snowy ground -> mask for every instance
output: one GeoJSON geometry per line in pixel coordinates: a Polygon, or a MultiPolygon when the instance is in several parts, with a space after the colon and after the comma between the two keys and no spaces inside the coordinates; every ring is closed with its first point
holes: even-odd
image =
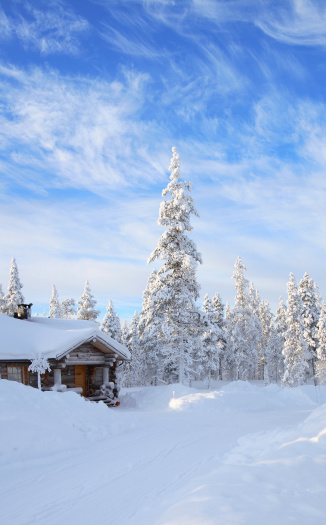
{"type": "Polygon", "coordinates": [[[0,380],[1,415],[0,462],[1,525],[57,525],[61,523],[76,524],[129,525],[269,525],[326,523],[326,397],[326,388],[308,386],[295,389],[282,389],[274,385],[268,387],[242,382],[227,384],[220,383],[213,392],[176,386],[123,390],[121,407],[114,409],[88,402],[74,393],[41,392],[17,383],[0,380]]]}

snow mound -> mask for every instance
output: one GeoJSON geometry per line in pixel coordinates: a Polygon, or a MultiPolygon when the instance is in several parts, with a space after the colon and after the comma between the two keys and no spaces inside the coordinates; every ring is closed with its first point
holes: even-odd
{"type": "Polygon", "coordinates": [[[245,436],[238,441],[238,445],[228,453],[225,459],[226,464],[240,465],[267,462],[285,462],[289,465],[290,463],[298,458],[302,461],[304,457],[311,459],[321,455],[326,455],[326,403],[317,408],[299,425],[293,429],[289,430],[281,430],[277,429],[269,432],[263,432],[245,436]]]}
{"type": "Polygon", "coordinates": [[[258,412],[264,410],[275,410],[301,407],[313,407],[322,400],[326,401],[326,393],[325,389],[319,389],[319,395],[320,399],[316,399],[316,388],[313,386],[306,386],[298,388],[282,388],[275,384],[264,387],[253,384],[243,381],[237,381],[229,384],[222,389],[211,392],[192,392],[185,395],[176,396],[170,400],[169,407],[174,410],[193,410],[222,412],[226,411],[243,412],[258,412]]]}
{"type": "Polygon", "coordinates": [[[176,411],[193,410],[204,412],[253,412],[277,410],[302,407],[311,408],[326,401],[326,387],[317,389],[313,386],[307,386],[295,388],[283,388],[274,384],[264,387],[263,383],[255,384],[244,381],[237,381],[222,386],[222,388],[214,391],[202,391],[179,384],[151,387],[125,388],[120,392],[121,408],[146,410],[157,409],[168,409],[176,411]]]}
{"type": "Polygon", "coordinates": [[[120,393],[120,397],[121,407],[125,408],[142,409],[148,410],[155,409],[167,409],[172,401],[181,398],[182,396],[186,396],[196,393],[195,389],[179,384],[171,384],[173,385],[156,386],[122,389],[120,393]]]}
{"type": "Polygon", "coordinates": [[[93,403],[73,392],[60,393],[56,392],[42,392],[37,389],[12,381],[0,380],[0,402],[1,406],[0,419],[0,427],[6,430],[0,433],[0,457],[15,455],[16,457],[23,456],[43,455],[50,451],[69,449],[73,447],[83,446],[87,442],[106,438],[134,426],[134,418],[128,418],[128,421],[113,409],[108,408],[104,403],[93,403]]]}

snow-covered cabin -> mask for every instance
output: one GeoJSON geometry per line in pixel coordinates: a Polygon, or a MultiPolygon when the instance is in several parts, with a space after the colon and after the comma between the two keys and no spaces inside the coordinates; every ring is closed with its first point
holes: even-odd
{"type": "Polygon", "coordinates": [[[127,348],[111,338],[99,329],[99,325],[93,321],[72,320],[35,317],[28,319],[14,318],[0,313],[0,331],[1,335],[0,352],[0,373],[2,379],[14,380],[30,386],[37,387],[38,382],[37,373],[27,370],[34,359],[42,357],[48,360],[50,370],[41,375],[41,385],[43,390],[55,390],[64,392],[68,389],[72,389],[93,400],[102,400],[109,404],[116,404],[119,388],[117,384],[116,374],[117,368],[124,360],[130,360],[130,354],[127,348]]]}

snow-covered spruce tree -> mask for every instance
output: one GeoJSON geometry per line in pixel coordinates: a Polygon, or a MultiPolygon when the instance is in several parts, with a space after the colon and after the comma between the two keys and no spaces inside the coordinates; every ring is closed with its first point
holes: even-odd
{"type": "Polygon", "coordinates": [[[280,296],[278,308],[276,314],[276,328],[279,335],[283,344],[284,344],[285,340],[285,334],[287,330],[287,322],[286,320],[287,316],[286,307],[284,304],[283,298],[281,297],[280,296]]]}
{"type": "Polygon", "coordinates": [[[131,360],[129,364],[129,375],[128,380],[129,386],[138,386],[142,384],[142,368],[143,364],[140,339],[138,333],[139,319],[139,315],[136,310],[130,324],[129,337],[129,347],[131,354],[131,360]]]}
{"type": "Polygon", "coordinates": [[[214,314],[214,321],[218,327],[222,330],[223,330],[224,326],[224,305],[220,296],[217,292],[216,292],[212,300],[212,310],[214,314]]]}
{"type": "Polygon", "coordinates": [[[224,331],[225,341],[225,345],[223,351],[223,356],[221,360],[221,370],[220,375],[221,379],[231,379],[231,373],[233,366],[233,361],[228,351],[230,348],[227,343],[228,331],[228,319],[230,315],[231,309],[229,302],[227,300],[225,307],[224,331]]]}
{"type": "Polygon", "coordinates": [[[28,370],[32,372],[36,372],[38,377],[38,388],[41,389],[41,374],[44,374],[46,370],[51,371],[48,360],[44,357],[40,356],[36,356],[32,361],[28,368],[28,370]]]}
{"type": "Polygon", "coordinates": [[[163,359],[165,342],[165,333],[162,328],[166,325],[165,314],[163,314],[156,294],[158,287],[156,286],[157,272],[155,268],[151,273],[148,280],[146,288],[143,294],[143,303],[139,321],[139,334],[141,341],[143,356],[143,374],[144,384],[155,385],[160,381],[163,376],[163,359]]]}
{"type": "Polygon", "coordinates": [[[100,311],[94,308],[97,302],[93,297],[90,288],[88,279],[85,284],[84,290],[83,294],[78,302],[77,319],[84,320],[94,320],[99,316],[100,311]]]}
{"type": "Polygon", "coordinates": [[[294,276],[291,272],[287,287],[288,291],[287,310],[286,320],[287,328],[285,335],[285,341],[283,350],[284,360],[284,366],[285,370],[282,383],[287,386],[295,386],[305,384],[308,367],[307,356],[307,350],[308,346],[304,338],[304,327],[302,317],[302,312],[303,308],[302,301],[297,288],[294,276]]]}
{"type": "Polygon", "coordinates": [[[212,300],[213,319],[212,320],[214,324],[219,330],[218,340],[219,354],[219,378],[222,379],[223,377],[223,366],[222,368],[223,359],[226,347],[225,323],[224,314],[224,305],[221,298],[216,292],[212,300]]]}
{"type": "Polygon", "coordinates": [[[130,334],[129,325],[127,321],[128,320],[125,320],[122,325],[121,334],[121,343],[128,348],[129,344],[130,334]]]}
{"type": "Polygon", "coordinates": [[[75,317],[76,313],[75,304],[75,300],[72,298],[68,298],[62,301],[61,302],[61,315],[63,319],[71,319],[75,317]]]}
{"type": "Polygon", "coordinates": [[[170,339],[169,344],[165,346],[164,365],[164,375],[163,379],[167,382],[177,381],[181,383],[193,377],[193,358],[201,344],[200,335],[200,313],[195,303],[199,293],[199,286],[196,280],[196,274],[197,264],[202,262],[194,242],[188,238],[187,232],[193,231],[190,222],[190,215],[198,216],[191,194],[191,183],[180,180],[180,159],[176,149],[172,148],[173,154],[169,170],[171,171],[170,182],[167,187],[162,193],[163,197],[170,196],[170,200],[166,200],[161,203],[159,214],[158,224],[167,228],[161,237],[156,248],[149,257],[148,263],[160,258],[165,261],[163,265],[157,274],[156,285],[157,314],[161,317],[165,316],[167,326],[170,333],[170,339]]]}
{"type": "Polygon", "coordinates": [[[127,347],[131,355],[130,361],[126,361],[119,368],[119,385],[129,387],[143,385],[145,382],[143,371],[143,356],[139,334],[139,313],[136,311],[129,325],[125,320],[122,326],[122,344],[127,347]]]}
{"type": "Polygon", "coordinates": [[[317,341],[317,334],[318,330],[317,326],[320,314],[320,309],[318,289],[313,281],[306,272],[298,285],[298,291],[302,301],[303,307],[302,314],[304,329],[304,338],[308,346],[308,353],[307,360],[309,364],[309,377],[315,377],[316,372],[315,365],[317,357],[316,347],[317,341]]]}
{"type": "Polygon", "coordinates": [[[16,262],[14,256],[11,261],[10,275],[7,293],[4,299],[6,303],[6,313],[9,315],[13,315],[15,311],[17,311],[18,304],[24,303],[24,297],[21,292],[23,286],[20,281],[16,262]]]}
{"type": "Polygon", "coordinates": [[[271,313],[268,301],[261,301],[259,315],[262,326],[262,334],[260,344],[260,355],[263,366],[263,377],[265,384],[269,384],[271,380],[277,381],[279,378],[279,364],[281,359],[282,345],[273,321],[273,314],[271,313]]]}
{"type": "Polygon", "coordinates": [[[227,301],[225,308],[225,318],[226,320],[229,316],[231,308],[229,302],[227,301]]]}
{"type": "Polygon", "coordinates": [[[249,291],[249,303],[255,315],[258,317],[260,316],[260,309],[261,303],[260,296],[258,291],[254,286],[253,282],[250,282],[249,291]]]}
{"type": "MultiPolygon", "coordinates": [[[[122,365],[117,368],[117,380],[118,384],[122,387],[129,386],[128,381],[129,381],[130,365],[130,361],[124,361],[122,365]]],[[[125,320],[122,325],[121,334],[121,343],[130,350],[130,332],[128,322],[125,320]]]]}
{"type": "Polygon", "coordinates": [[[220,330],[214,322],[214,313],[212,303],[208,294],[205,294],[202,308],[203,312],[202,319],[202,346],[200,354],[200,360],[201,376],[206,382],[208,388],[210,388],[212,376],[216,376],[219,370],[219,354],[221,349],[219,345],[220,330]]]}
{"type": "Polygon", "coordinates": [[[5,297],[3,293],[2,286],[2,284],[0,284],[0,313],[2,314],[6,313],[7,309],[7,305],[5,297]]]}
{"type": "Polygon", "coordinates": [[[317,327],[318,327],[317,340],[317,355],[316,370],[316,374],[318,381],[322,385],[326,383],[326,305],[323,301],[321,308],[320,316],[317,327]]]}
{"type": "Polygon", "coordinates": [[[118,315],[115,311],[111,300],[109,300],[105,315],[101,324],[100,329],[108,335],[108,336],[121,343],[122,334],[120,320],[118,315]]]}
{"type": "MultiPolygon", "coordinates": [[[[255,285],[250,281],[249,290],[249,305],[252,310],[254,315],[261,321],[261,308],[262,304],[258,290],[253,286],[255,285]]],[[[264,355],[263,346],[263,328],[261,334],[261,339],[258,345],[258,355],[256,367],[255,379],[261,380],[264,379],[265,374],[265,370],[266,360],[264,355]]]]}
{"type": "Polygon", "coordinates": [[[286,315],[286,307],[282,297],[280,297],[279,302],[278,309],[277,309],[275,321],[277,334],[279,339],[280,349],[280,355],[278,373],[278,378],[282,378],[284,374],[284,358],[283,351],[285,340],[285,334],[287,330],[286,315]]]}
{"type": "Polygon", "coordinates": [[[156,286],[157,314],[161,317],[165,316],[167,326],[170,336],[169,344],[165,346],[164,367],[164,375],[163,379],[167,382],[177,381],[181,383],[193,377],[193,357],[201,343],[200,338],[200,313],[195,303],[199,293],[199,286],[196,280],[197,263],[201,263],[201,257],[197,250],[194,242],[188,237],[187,232],[193,231],[189,220],[192,214],[198,216],[191,194],[191,184],[180,180],[180,159],[176,149],[172,147],[173,155],[170,166],[171,180],[167,187],[162,193],[163,197],[170,196],[172,199],[161,202],[158,223],[166,228],[148,262],[160,259],[166,261],[157,273],[156,286]]]}
{"type": "Polygon", "coordinates": [[[58,298],[58,293],[56,288],[54,284],[52,287],[52,293],[49,306],[50,306],[49,314],[49,318],[61,318],[62,316],[62,312],[60,304],[58,298]]]}
{"type": "Polygon", "coordinates": [[[231,368],[233,379],[253,379],[255,376],[255,372],[258,355],[258,347],[261,337],[262,327],[260,321],[253,312],[247,291],[248,283],[244,276],[245,266],[239,256],[236,261],[233,276],[235,280],[236,295],[235,300],[235,306],[231,308],[226,321],[227,329],[227,347],[225,357],[226,367],[231,368]]]}

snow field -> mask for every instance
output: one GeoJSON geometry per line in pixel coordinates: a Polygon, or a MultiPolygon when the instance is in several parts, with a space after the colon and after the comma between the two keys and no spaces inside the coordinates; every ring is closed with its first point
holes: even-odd
{"type": "Polygon", "coordinates": [[[200,390],[179,385],[126,389],[121,390],[121,408],[109,409],[101,403],[91,403],[74,393],[42,392],[16,383],[0,380],[1,415],[0,452],[0,492],[5,503],[1,522],[5,525],[52,525],[62,522],[84,524],[95,522],[111,525],[258,525],[326,523],[326,484],[325,480],[326,446],[326,388],[307,386],[292,389],[241,382],[225,384],[213,391],[200,390]]]}

